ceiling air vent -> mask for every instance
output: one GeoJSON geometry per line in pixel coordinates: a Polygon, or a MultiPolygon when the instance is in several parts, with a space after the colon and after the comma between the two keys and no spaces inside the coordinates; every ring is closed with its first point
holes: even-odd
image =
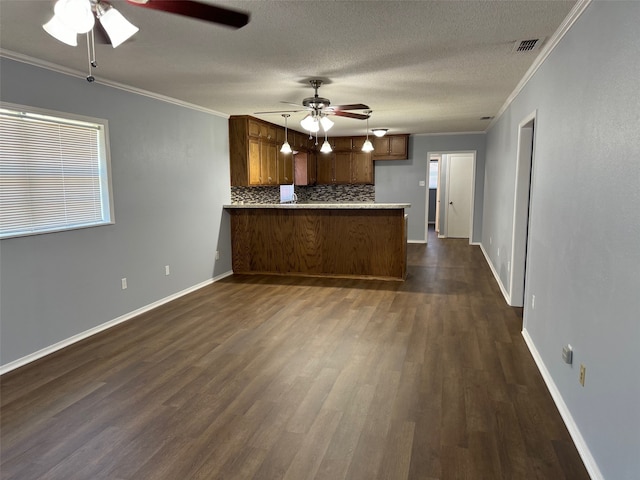
{"type": "Polygon", "coordinates": [[[524,53],[536,50],[538,50],[542,44],[545,38],[538,38],[536,39],[532,39],[516,41],[512,50],[512,52],[517,53],[524,53]]]}

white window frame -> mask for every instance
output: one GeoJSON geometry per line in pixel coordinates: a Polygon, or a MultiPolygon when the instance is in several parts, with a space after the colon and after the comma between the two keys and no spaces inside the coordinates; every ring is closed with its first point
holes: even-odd
{"type": "MultiPolygon", "coordinates": [[[[39,121],[55,125],[76,127],[97,132],[97,168],[92,169],[100,191],[94,196],[100,200],[95,202],[95,218],[88,220],[81,220],[70,218],[47,221],[33,221],[33,215],[25,214],[23,218],[16,208],[11,215],[21,225],[14,224],[6,229],[0,216],[0,239],[26,236],[86,228],[114,224],[113,203],[108,128],[108,120],[83,116],[4,102],[0,102],[0,116],[4,118],[10,117],[26,119],[33,122],[39,121]]],[[[9,191],[3,192],[3,180],[9,180],[11,168],[9,157],[0,153],[0,176],[6,176],[0,179],[0,210],[4,202],[8,205],[9,191]]],[[[58,194],[60,203],[56,204],[62,208],[68,205],[64,187],[64,179],[69,180],[73,176],[64,174],[64,160],[61,155],[59,171],[55,172],[63,187],[58,194]]],[[[11,144],[11,137],[0,138],[5,148],[18,151],[21,147],[17,143],[11,144]]],[[[22,158],[16,153],[10,160],[14,163],[16,157],[21,161],[37,162],[33,155],[22,158]]],[[[26,194],[25,198],[29,197],[30,201],[25,201],[21,205],[34,205],[33,198],[26,194]]],[[[47,167],[40,170],[49,174],[54,170],[45,171],[52,162],[48,159],[47,167]]],[[[31,180],[39,177],[35,175],[27,177],[31,180]]],[[[22,192],[34,192],[27,187],[22,192]]],[[[35,205],[33,211],[42,208],[35,205]]],[[[31,146],[37,147],[37,143],[31,146]]],[[[9,214],[7,209],[4,213],[9,214]]]]}

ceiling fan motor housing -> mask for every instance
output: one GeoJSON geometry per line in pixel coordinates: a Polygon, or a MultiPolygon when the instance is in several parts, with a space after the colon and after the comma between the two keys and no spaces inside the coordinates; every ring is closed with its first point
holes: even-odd
{"type": "Polygon", "coordinates": [[[330,100],[326,98],[320,97],[316,95],[313,97],[309,97],[304,99],[302,103],[304,107],[315,109],[322,109],[328,107],[330,104],[330,100]]]}

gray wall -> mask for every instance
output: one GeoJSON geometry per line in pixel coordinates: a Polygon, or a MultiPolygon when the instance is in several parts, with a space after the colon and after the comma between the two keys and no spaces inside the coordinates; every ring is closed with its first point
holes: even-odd
{"type": "Polygon", "coordinates": [[[483,200],[485,151],[485,133],[478,134],[424,135],[412,135],[409,139],[409,159],[400,161],[374,161],[376,196],[376,202],[410,202],[412,207],[407,210],[409,217],[409,226],[408,237],[409,241],[425,241],[426,209],[426,198],[428,189],[427,166],[430,153],[452,151],[476,151],[476,174],[474,208],[474,229],[473,242],[480,242],[481,237],[483,200]],[[425,182],[425,186],[418,186],[421,180],[425,182]]]}
{"type": "Polygon", "coordinates": [[[186,108],[106,86],[2,58],[0,98],[4,101],[106,119],[109,123],[115,225],[4,240],[0,242],[1,327],[0,362],[6,364],[231,270],[231,253],[228,220],[221,207],[230,200],[228,144],[228,121],[223,117],[186,108]],[[120,290],[121,277],[128,277],[128,290],[120,290]],[[164,276],[164,265],[171,265],[171,276],[164,276]],[[220,261],[215,261],[215,250],[220,249],[220,261]]]}
{"type": "Polygon", "coordinates": [[[506,262],[510,257],[518,123],[537,108],[525,308],[525,328],[546,375],[560,395],[602,477],[611,480],[637,479],[640,471],[640,380],[636,360],[640,347],[640,147],[640,43],[637,36],[640,2],[593,2],[586,10],[487,135],[482,243],[504,286],[508,288],[506,262]],[[561,347],[568,342],[574,347],[573,367],[562,363],[561,347]],[[580,363],[586,365],[586,382],[583,388],[578,381],[580,363]],[[531,295],[536,294],[535,309],[531,306],[531,295]]]}

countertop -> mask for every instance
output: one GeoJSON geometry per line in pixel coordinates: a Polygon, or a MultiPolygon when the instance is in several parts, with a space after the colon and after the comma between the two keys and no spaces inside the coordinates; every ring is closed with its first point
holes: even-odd
{"type": "Polygon", "coordinates": [[[410,203],[385,203],[363,202],[354,202],[332,203],[331,202],[321,203],[312,202],[311,203],[255,204],[242,203],[227,204],[222,207],[226,209],[361,209],[399,209],[410,208],[410,203]]]}

